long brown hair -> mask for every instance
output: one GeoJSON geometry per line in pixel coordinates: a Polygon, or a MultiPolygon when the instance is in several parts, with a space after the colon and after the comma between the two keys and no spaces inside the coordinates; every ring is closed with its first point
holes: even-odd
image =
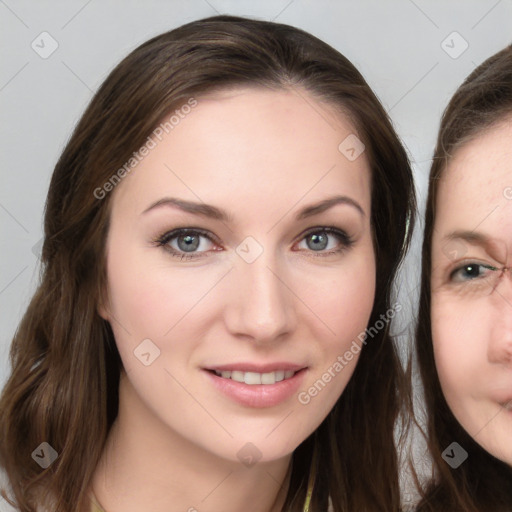
{"type": "Polygon", "coordinates": [[[421,290],[416,341],[419,367],[425,391],[424,395],[427,415],[427,442],[433,461],[435,476],[420,488],[422,499],[417,511],[509,512],[512,508],[512,469],[480,447],[462,427],[451,412],[443,395],[436,369],[432,343],[430,294],[432,236],[436,212],[436,200],[440,179],[455,150],[468,143],[474,138],[512,113],[512,45],[488,59],[470,74],[451,99],[443,115],[429,179],[429,189],[426,208],[422,261],[421,290]],[[442,451],[456,440],[470,455],[458,469],[451,469],[442,458],[442,451]]]}
{"type": "MultiPolygon", "coordinates": [[[[86,491],[103,450],[109,430],[117,415],[120,360],[110,326],[97,313],[97,304],[106,281],[105,244],[109,223],[110,195],[94,193],[134,154],[164,117],[193,98],[232,86],[245,85],[306,92],[349,118],[365,146],[372,175],[372,223],[378,267],[374,307],[370,321],[373,326],[390,309],[393,278],[407,248],[414,223],[415,197],[409,160],[382,106],[359,72],[338,51],[304,31],[286,25],[229,16],[216,16],[187,24],[149,40],[129,54],[109,75],[84,113],[55,168],[46,205],[41,282],[14,337],[11,352],[12,373],[0,399],[0,465],[5,468],[19,509],[30,512],[46,495],[53,497],[54,512],[71,512],[86,504],[86,491]],[[31,452],[45,440],[58,452],[58,459],[44,471],[31,459],[31,452]]],[[[329,495],[336,512],[399,511],[400,505],[397,455],[392,431],[401,409],[405,381],[394,345],[386,328],[379,331],[362,351],[356,370],[338,402],[319,428],[297,448],[293,455],[292,474],[284,511],[302,511],[310,470],[317,471],[310,508],[311,512],[325,512],[329,495]],[[312,469],[314,449],[318,455],[312,469]]]]}

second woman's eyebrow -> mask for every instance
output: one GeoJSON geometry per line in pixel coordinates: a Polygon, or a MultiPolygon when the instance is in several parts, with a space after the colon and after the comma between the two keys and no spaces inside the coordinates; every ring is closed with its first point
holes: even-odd
{"type": "MultiPolygon", "coordinates": [[[[226,211],[218,207],[201,202],[195,202],[173,197],[165,197],[153,203],[140,214],[142,215],[159,207],[175,207],[185,212],[215,219],[228,223],[233,221],[233,217],[226,211]]],[[[364,210],[358,202],[347,196],[341,195],[337,195],[307,206],[300,210],[295,217],[297,221],[323,212],[339,204],[343,204],[351,206],[363,217],[366,215],[364,210]]]]}
{"type": "Polygon", "coordinates": [[[446,234],[441,240],[443,245],[452,241],[456,240],[467,243],[469,245],[481,248],[494,257],[505,258],[508,252],[507,245],[504,241],[484,233],[471,230],[455,230],[446,234]]]}
{"type": "Polygon", "coordinates": [[[454,230],[443,236],[442,241],[447,242],[455,240],[459,240],[467,242],[469,244],[479,246],[486,248],[493,244],[493,239],[490,237],[482,233],[468,230],[454,230]]]}

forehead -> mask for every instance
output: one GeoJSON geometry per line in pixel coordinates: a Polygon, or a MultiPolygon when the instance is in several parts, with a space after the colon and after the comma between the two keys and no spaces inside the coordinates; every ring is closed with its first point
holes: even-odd
{"type": "Polygon", "coordinates": [[[436,229],[465,229],[472,230],[478,227],[496,231],[505,225],[512,227],[511,210],[511,200],[507,199],[506,188],[512,186],[512,117],[492,127],[456,150],[442,176],[439,184],[436,205],[436,229]]]}
{"type": "Polygon", "coordinates": [[[115,203],[129,196],[131,205],[154,200],[156,194],[181,194],[196,201],[198,197],[207,202],[226,201],[236,205],[237,199],[232,192],[235,188],[239,197],[246,195],[265,197],[267,202],[279,200],[293,201],[290,206],[306,195],[312,200],[333,191],[355,195],[358,201],[369,203],[370,170],[364,153],[351,162],[338,148],[347,137],[356,135],[354,128],[348,119],[332,107],[315,99],[308,92],[296,90],[276,91],[259,88],[237,88],[197,98],[197,106],[164,136],[116,190],[115,203]]]}

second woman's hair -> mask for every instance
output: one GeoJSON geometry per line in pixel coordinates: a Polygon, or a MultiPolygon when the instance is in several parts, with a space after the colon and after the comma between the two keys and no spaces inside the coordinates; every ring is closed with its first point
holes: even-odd
{"type": "Polygon", "coordinates": [[[474,512],[503,512],[512,510],[512,469],[488,453],[473,440],[457,421],[444,398],[435,364],[432,340],[431,317],[431,303],[432,239],[438,190],[441,178],[456,150],[512,114],[512,45],[488,59],[470,74],[454,95],[446,109],[442,119],[430,174],[426,211],[422,261],[421,288],[417,334],[417,350],[419,366],[423,382],[427,416],[427,433],[429,449],[433,459],[435,476],[421,491],[423,498],[418,509],[421,512],[455,511],[474,512]],[[442,458],[442,451],[455,441],[462,445],[468,453],[468,459],[456,469],[452,469],[442,458]]]}

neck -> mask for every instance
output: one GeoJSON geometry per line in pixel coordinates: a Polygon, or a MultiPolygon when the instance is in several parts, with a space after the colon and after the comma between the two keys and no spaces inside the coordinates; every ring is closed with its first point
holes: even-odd
{"type": "Polygon", "coordinates": [[[236,512],[249,509],[254,512],[280,512],[284,503],[289,482],[291,456],[271,462],[260,462],[248,468],[237,461],[224,459],[204,450],[168,427],[142,402],[122,371],[119,392],[119,413],[109,435],[103,455],[92,480],[92,490],[105,512],[134,512],[144,510],[155,512],[212,512],[220,510],[224,512],[236,512]]]}

